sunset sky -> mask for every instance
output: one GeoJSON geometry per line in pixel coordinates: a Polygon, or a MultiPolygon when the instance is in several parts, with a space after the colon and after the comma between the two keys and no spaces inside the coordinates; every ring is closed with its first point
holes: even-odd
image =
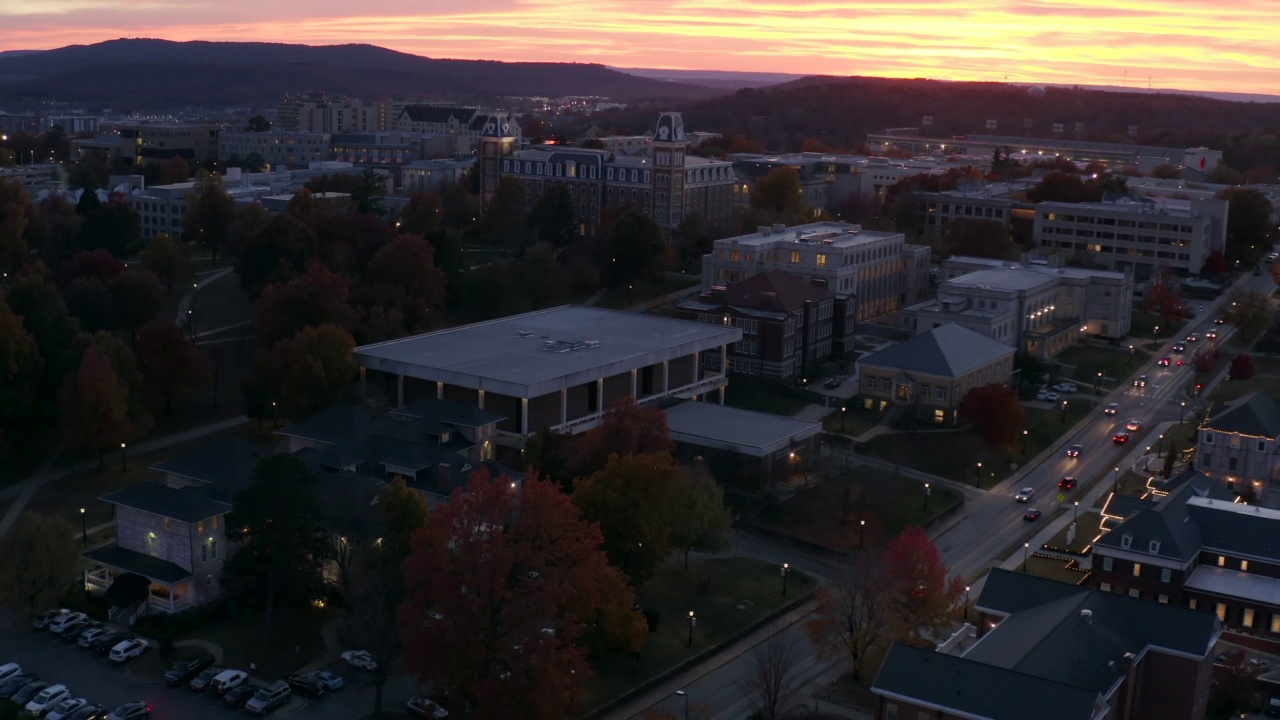
{"type": "Polygon", "coordinates": [[[773,0],[373,0],[0,0],[0,50],[46,49],[124,37],[151,37],[175,40],[249,40],[319,44],[363,42],[427,56],[493,60],[595,62],[624,67],[755,71],[1022,82],[1099,84],[1280,95],[1280,0],[1259,0],[773,0]]]}

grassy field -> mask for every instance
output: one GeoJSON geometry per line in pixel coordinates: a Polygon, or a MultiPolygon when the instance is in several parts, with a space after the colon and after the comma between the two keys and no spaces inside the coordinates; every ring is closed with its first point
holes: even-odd
{"type": "MultiPolygon", "coordinates": [[[[1069,569],[1066,561],[1057,558],[1039,557],[1032,555],[1026,560],[1025,572],[1040,577],[1076,584],[1084,579],[1086,573],[1076,570],[1069,569]]],[[[1020,564],[1018,569],[1022,570],[1024,566],[1020,564]]]]}
{"type": "Polygon", "coordinates": [[[847,410],[843,415],[838,409],[823,420],[823,431],[842,434],[852,437],[856,437],[875,427],[876,413],[856,406],[846,406],[847,410]]]}
{"type": "Polygon", "coordinates": [[[869,466],[855,466],[831,479],[796,495],[782,503],[764,509],[753,523],[771,531],[842,552],[856,550],[865,543],[865,547],[878,547],[909,525],[922,525],[960,502],[960,496],[947,487],[933,487],[927,501],[922,482],[897,476],[891,471],[869,466]],[[859,523],[866,519],[865,531],[859,523]]]}
{"type": "Polygon", "coordinates": [[[788,596],[783,598],[780,571],[776,565],[750,558],[741,557],[692,560],[687,571],[679,563],[668,563],[638,591],[638,601],[647,612],[658,614],[657,627],[651,630],[637,665],[628,654],[618,653],[601,658],[596,665],[597,674],[588,684],[584,709],[599,707],[649,679],[708,650],[765,617],[770,613],[813,589],[812,581],[795,571],[788,578],[788,596]],[[688,612],[696,612],[697,623],[690,648],[688,612]]]}
{"type": "Polygon", "coordinates": [[[743,381],[734,381],[729,384],[726,391],[725,404],[737,408],[790,416],[804,408],[808,403],[804,400],[777,387],[743,381]]]}
{"type": "Polygon", "coordinates": [[[1135,304],[1132,312],[1130,328],[1125,344],[1132,342],[1136,345],[1140,342],[1144,344],[1152,341],[1159,342],[1167,341],[1171,337],[1180,333],[1189,321],[1185,320],[1176,320],[1172,325],[1157,314],[1147,312],[1142,310],[1140,304],[1135,304]],[[1158,326],[1159,334],[1154,332],[1158,326]]]}
{"type": "Polygon", "coordinates": [[[614,309],[626,309],[647,303],[667,294],[680,290],[688,289],[692,292],[694,287],[701,281],[697,276],[679,276],[667,274],[659,282],[640,281],[631,285],[608,289],[596,304],[599,307],[614,309]]]}
{"type": "Polygon", "coordinates": [[[1064,528],[1045,544],[1046,548],[1075,553],[1082,554],[1089,548],[1100,531],[1101,514],[1094,512],[1081,512],[1076,522],[1077,530],[1074,542],[1067,543],[1068,528],[1064,528]]]}
{"type": "Polygon", "coordinates": [[[1131,354],[1126,346],[1106,346],[1080,345],[1069,348],[1056,358],[1056,363],[1073,367],[1075,369],[1064,369],[1064,375],[1079,383],[1096,384],[1101,372],[1103,389],[1111,390],[1117,381],[1125,381],[1150,359],[1151,354],[1137,346],[1131,354]]]}
{"type": "Polygon", "coordinates": [[[1274,395],[1280,395],[1280,358],[1260,357],[1254,356],[1254,361],[1256,373],[1253,377],[1246,380],[1231,380],[1225,379],[1215,388],[1209,397],[1209,401],[1215,405],[1234,400],[1249,393],[1258,392],[1274,395]]]}

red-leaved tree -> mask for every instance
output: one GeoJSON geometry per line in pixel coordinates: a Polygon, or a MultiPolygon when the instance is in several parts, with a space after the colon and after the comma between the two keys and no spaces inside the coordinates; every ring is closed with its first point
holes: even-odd
{"type": "Polygon", "coordinates": [[[205,357],[201,355],[187,333],[170,319],[161,317],[142,327],[136,339],[136,354],[139,369],[147,380],[146,391],[163,400],[166,414],[171,414],[173,397],[185,390],[203,385],[211,370],[205,357]]]}
{"type": "Polygon", "coordinates": [[[633,397],[627,396],[615,402],[605,413],[600,424],[583,435],[574,443],[570,475],[575,478],[589,475],[604,468],[611,455],[625,456],[651,453],[668,452],[675,447],[669,435],[665,412],[659,408],[639,406],[633,397]]]}
{"type": "Polygon", "coordinates": [[[80,365],[64,390],[62,403],[65,438],[71,447],[98,452],[100,470],[103,465],[104,451],[132,438],[135,430],[130,418],[130,406],[129,391],[109,353],[98,344],[91,344],[85,349],[80,365]]]}
{"type": "Polygon", "coordinates": [[[1014,390],[1003,383],[992,383],[969,390],[961,400],[958,409],[960,419],[972,425],[985,442],[995,448],[1006,451],[1012,449],[1021,435],[1025,420],[1025,413],[1014,390]]]}
{"type": "Polygon", "coordinates": [[[432,517],[428,527],[413,534],[410,554],[404,565],[406,601],[398,610],[404,665],[424,683],[451,688],[451,701],[476,720],[506,720],[517,717],[533,720],[555,720],[575,716],[585,680],[593,673],[587,659],[589,648],[619,647],[638,652],[648,631],[642,617],[632,609],[634,594],[600,549],[602,538],[598,526],[584,522],[568,497],[553,484],[531,476],[518,484],[482,471],[472,475],[432,517]]]}
{"type": "Polygon", "coordinates": [[[908,639],[917,640],[933,638],[949,623],[963,596],[963,581],[958,576],[951,577],[935,546],[923,529],[917,526],[910,526],[889,542],[884,552],[885,582],[892,588],[908,639]]]}
{"type": "Polygon", "coordinates": [[[1256,371],[1254,362],[1251,356],[1245,353],[1238,353],[1232,360],[1229,367],[1229,380],[1245,380],[1253,377],[1256,371]]]}
{"type": "Polygon", "coordinates": [[[330,271],[317,261],[312,261],[303,275],[287,283],[275,283],[266,286],[254,306],[254,318],[257,337],[261,346],[270,347],[281,341],[292,337],[305,328],[331,324],[348,331],[352,329],[355,314],[348,303],[349,283],[346,278],[330,271]]]}
{"type": "Polygon", "coordinates": [[[1206,348],[1194,354],[1191,360],[1192,366],[1197,373],[1202,374],[1208,374],[1213,372],[1217,367],[1220,357],[1219,353],[1216,349],[1206,348]]]}

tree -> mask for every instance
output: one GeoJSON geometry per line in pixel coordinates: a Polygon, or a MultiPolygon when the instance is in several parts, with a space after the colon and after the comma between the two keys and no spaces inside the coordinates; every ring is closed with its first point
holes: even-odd
{"type": "Polygon", "coordinates": [[[379,507],[383,518],[382,549],[388,559],[388,579],[398,574],[404,561],[410,555],[412,535],[428,526],[429,510],[423,495],[407,486],[403,477],[397,476],[382,491],[379,497],[379,507]]]}
{"type": "Polygon", "coordinates": [[[248,120],[244,130],[248,132],[261,133],[271,131],[272,123],[266,119],[263,115],[259,114],[252,117],[248,120]]]}
{"type": "Polygon", "coordinates": [[[397,227],[400,232],[407,234],[420,235],[425,237],[440,230],[443,218],[443,197],[438,193],[415,193],[401,212],[397,227]]]}
{"type": "Polygon", "coordinates": [[[15,314],[21,318],[23,326],[35,342],[44,365],[38,397],[53,398],[73,364],[72,350],[73,342],[79,331],[78,323],[69,313],[65,304],[57,289],[45,274],[30,273],[21,277],[6,290],[4,299],[15,314]]]}
{"type": "Polygon", "coordinates": [[[655,280],[661,276],[664,247],[661,230],[657,224],[646,215],[635,211],[627,211],[617,220],[609,234],[609,261],[604,269],[602,278],[606,285],[614,287],[645,280],[655,280]]]}
{"type": "Polygon", "coordinates": [[[500,178],[494,195],[484,211],[483,231],[491,243],[517,251],[523,249],[527,239],[528,213],[526,209],[527,197],[524,184],[512,176],[505,175],[500,178]]]}
{"type": "Polygon", "coordinates": [[[670,545],[683,553],[684,568],[688,568],[689,555],[692,550],[703,552],[720,552],[729,546],[728,536],[732,522],[732,516],[724,501],[723,491],[709,471],[703,461],[689,467],[683,468],[672,490],[665,520],[669,533],[670,545]]]}
{"type": "Polygon", "coordinates": [[[1228,294],[1222,317],[1226,323],[1235,327],[1242,341],[1250,344],[1273,325],[1274,315],[1270,307],[1267,295],[1261,292],[1244,290],[1240,288],[1233,288],[1228,294]]]}
{"type": "Polygon", "coordinates": [[[191,176],[191,165],[189,161],[179,155],[172,155],[161,167],[161,183],[166,185],[186,182],[191,176]]]}
{"type": "Polygon", "coordinates": [[[191,277],[191,267],[183,248],[167,233],[161,233],[148,243],[143,252],[142,269],[156,276],[163,285],[167,293],[172,293],[174,282],[186,280],[191,277]]]}
{"type": "Polygon", "coordinates": [[[1218,193],[1217,198],[1228,200],[1226,258],[1230,266],[1252,262],[1270,250],[1276,229],[1271,221],[1273,206],[1265,194],[1253,188],[1245,187],[1231,187],[1218,193]]]}
{"type": "Polygon", "coordinates": [[[429,312],[444,306],[446,294],[446,280],[444,274],[435,266],[433,246],[422,237],[415,235],[400,235],[376,252],[370,260],[358,293],[360,304],[367,306],[379,305],[386,308],[398,310],[403,318],[408,332],[416,332],[429,328],[429,312]]]}
{"type": "Polygon", "coordinates": [[[750,207],[764,212],[770,220],[791,225],[798,223],[803,219],[805,208],[804,197],[798,170],[789,166],[781,166],[773,169],[764,177],[757,181],[750,199],[750,207]]]}
{"type": "Polygon", "coordinates": [[[164,289],[155,275],[144,270],[126,270],[113,280],[109,289],[110,300],[109,311],[110,324],[113,328],[129,331],[131,344],[136,342],[137,328],[157,318],[165,309],[165,294],[164,289]]]}
{"type": "Polygon", "coordinates": [[[10,272],[15,271],[27,263],[30,250],[29,235],[34,209],[29,196],[19,179],[0,179],[0,268],[10,272]]]}
{"type": "Polygon", "coordinates": [[[524,255],[515,265],[516,276],[520,279],[524,295],[530,302],[532,309],[536,310],[563,304],[568,295],[569,287],[569,274],[557,259],[555,248],[546,243],[538,243],[527,249],[524,255]]]}
{"type": "Polygon", "coordinates": [[[669,452],[675,447],[670,438],[665,412],[657,407],[639,405],[634,398],[628,396],[620,399],[607,409],[598,425],[579,437],[574,443],[570,473],[571,477],[583,477],[604,468],[612,455],[626,455],[669,452]]]}
{"type": "Polygon", "coordinates": [[[347,394],[356,374],[356,366],[353,358],[354,340],[348,331],[331,324],[307,327],[292,338],[280,342],[268,350],[260,350],[251,379],[243,386],[249,416],[261,418],[266,416],[302,419],[338,401],[347,394]]]}
{"type": "Polygon", "coordinates": [[[800,657],[795,638],[790,635],[784,635],[785,631],[776,633],[752,648],[752,656],[742,689],[750,705],[755,708],[755,717],[765,720],[776,720],[784,715],[792,699],[801,686],[798,661],[800,657]]]}
{"type": "Polygon", "coordinates": [[[353,327],[355,315],[348,302],[349,284],[346,278],[331,272],[317,261],[312,261],[303,275],[286,283],[274,283],[266,286],[254,306],[254,318],[256,334],[260,346],[268,348],[283,340],[293,337],[305,328],[331,324],[348,331],[353,327]]]}
{"type": "Polygon", "coordinates": [[[287,213],[273,218],[257,232],[247,238],[238,255],[236,269],[240,276],[240,284],[252,298],[256,298],[267,284],[274,282],[286,282],[302,274],[309,261],[320,248],[316,235],[307,225],[287,213]]]}
{"type": "Polygon", "coordinates": [[[674,233],[674,239],[678,249],[678,254],[682,264],[699,264],[701,257],[711,252],[714,236],[704,216],[699,212],[695,210],[686,215],[677,227],[674,233]]]}
{"type": "Polygon", "coordinates": [[[1181,167],[1167,163],[1163,163],[1153,168],[1150,172],[1150,177],[1161,179],[1183,179],[1183,171],[1181,167]]]}
{"type": "Polygon", "coordinates": [[[131,422],[129,410],[130,401],[128,388],[107,351],[100,344],[90,344],[84,353],[79,367],[74,376],[70,377],[61,400],[63,413],[64,435],[68,444],[74,448],[98,452],[100,470],[103,465],[103,452],[133,438],[136,430],[131,422]]]}
{"type": "Polygon", "coordinates": [[[1010,239],[1009,229],[1002,223],[991,220],[967,218],[961,218],[948,222],[942,229],[942,239],[947,253],[951,255],[964,255],[997,259],[1013,259],[1017,247],[1010,239]]]}
{"type": "Polygon", "coordinates": [[[271,222],[272,216],[257,201],[241,205],[238,205],[235,214],[220,252],[227,257],[238,258],[245,244],[271,222]]]}
{"type": "Polygon", "coordinates": [[[364,168],[359,174],[357,183],[351,191],[352,200],[356,203],[356,212],[363,215],[368,214],[382,216],[385,212],[381,196],[386,195],[386,188],[387,176],[372,168],[364,168]]]}
{"type": "Polygon", "coordinates": [[[572,435],[565,433],[558,433],[544,426],[534,433],[525,444],[523,460],[530,472],[535,472],[541,477],[558,484],[567,491],[572,492],[572,477],[569,473],[570,456],[573,451],[575,439],[572,435]]]}
{"type": "Polygon", "coordinates": [[[387,679],[391,676],[393,665],[401,653],[401,645],[397,629],[397,613],[400,600],[388,586],[389,575],[400,576],[398,566],[391,574],[387,572],[389,554],[385,548],[365,547],[357,552],[347,585],[347,605],[341,615],[339,632],[344,642],[351,646],[361,648],[372,656],[375,666],[370,673],[374,688],[374,718],[381,718],[384,690],[387,679]]]}
{"type": "Polygon", "coordinates": [[[1143,308],[1146,312],[1158,314],[1165,325],[1170,325],[1187,317],[1187,306],[1185,302],[1180,296],[1177,281],[1172,275],[1166,271],[1151,284],[1143,300],[1143,308]]]}
{"type": "Polygon", "coordinates": [[[587,658],[592,635],[605,635],[600,641],[639,651],[646,633],[643,618],[632,609],[634,594],[600,549],[602,539],[599,527],[584,520],[567,496],[550,483],[533,476],[518,484],[480,472],[473,474],[465,488],[456,488],[450,499],[433,516],[426,529],[413,535],[411,555],[404,565],[407,601],[399,610],[399,629],[404,648],[404,666],[425,684],[450,688],[453,696],[475,720],[502,720],[513,717],[542,720],[572,717],[592,669],[587,658]]]}
{"type": "Polygon", "coordinates": [[[577,222],[573,200],[564,183],[555,183],[548,186],[529,213],[528,222],[533,235],[533,241],[547,243],[557,248],[566,248],[577,235],[577,222]]]}
{"type": "Polygon", "coordinates": [[[188,198],[189,208],[183,219],[183,227],[188,239],[199,243],[209,250],[212,265],[217,263],[218,252],[228,240],[229,232],[237,214],[235,203],[227,193],[220,179],[215,175],[207,179],[201,186],[199,191],[188,198]]]}
{"type": "Polygon", "coordinates": [[[283,605],[304,606],[323,594],[323,564],[332,556],[333,548],[324,526],[319,504],[309,488],[314,481],[310,468],[299,458],[286,454],[275,454],[258,461],[251,484],[234,497],[232,511],[227,515],[226,536],[239,548],[224,564],[224,580],[235,597],[252,602],[262,602],[267,639],[273,637],[278,609],[283,605]]]}
{"type": "Polygon", "coordinates": [[[879,555],[861,555],[853,558],[849,566],[837,572],[832,581],[816,590],[817,601],[813,614],[806,627],[811,639],[824,654],[846,654],[850,659],[854,677],[861,677],[869,659],[881,653],[898,637],[899,629],[894,597],[889,586],[882,581],[887,568],[879,555]]]}
{"type": "Polygon", "coordinates": [[[82,196],[95,198],[93,209],[85,215],[80,231],[81,248],[89,250],[104,249],[116,258],[127,259],[136,255],[141,245],[140,231],[141,227],[141,217],[128,205],[125,197],[119,193],[112,193],[106,203],[96,203],[96,193],[86,190],[82,196]]]}
{"type": "Polygon", "coordinates": [[[197,387],[205,382],[209,372],[208,364],[205,357],[201,355],[187,333],[175,323],[166,319],[155,319],[140,329],[135,344],[139,369],[147,379],[146,387],[149,392],[163,399],[166,414],[171,414],[174,396],[188,389],[197,387]]]}
{"type": "Polygon", "coordinates": [[[1213,372],[1217,367],[1220,357],[1219,351],[1214,348],[1204,348],[1194,353],[1191,360],[1191,364],[1197,374],[1206,375],[1213,372]]]}
{"type": "Polygon", "coordinates": [[[958,407],[958,414],[961,420],[973,425],[982,439],[995,448],[1009,450],[1014,447],[1024,426],[1025,413],[1014,390],[1002,383],[992,383],[969,390],[962,399],[958,407]]]}
{"type": "Polygon", "coordinates": [[[1251,356],[1242,352],[1234,356],[1230,364],[1228,378],[1231,380],[1246,380],[1252,378],[1256,371],[1254,362],[1251,356]]]}
{"type": "Polygon", "coordinates": [[[671,550],[670,533],[666,520],[679,476],[678,464],[668,452],[618,456],[613,454],[604,468],[585,478],[576,481],[573,497],[574,504],[581,510],[584,518],[601,526],[604,537],[603,547],[612,564],[637,583],[651,577],[661,563],[665,561],[671,550]]]}
{"type": "Polygon", "coordinates": [[[14,314],[0,294],[0,453],[8,453],[9,441],[14,435],[14,431],[26,426],[37,408],[43,364],[36,341],[23,325],[22,318],[14,314]]]}
{"type": "Polygon", "coordinates": [[[907,638],[917,641],[932,640],[950,622],[963,595],[963,581],[958,576],[948,579],[948,570],[941,560],[936,547],[921,527],[910,526],[889,542],[884,553],[886,576],[884,580],[891,588],[896,599],[895,608],[902,616],[907,638]]]}
{"type": "Polygon", "coordinates": [[[12,529],[0,538],[0,551],[6,559],[0,566],[0,602],[17,613],[35,614],[38,608],[51,606],[64,595],[75,580],[80,549],[75,540],[75,530],[69,521],[55,516],[28,512],[22,515],[12,529]]]}

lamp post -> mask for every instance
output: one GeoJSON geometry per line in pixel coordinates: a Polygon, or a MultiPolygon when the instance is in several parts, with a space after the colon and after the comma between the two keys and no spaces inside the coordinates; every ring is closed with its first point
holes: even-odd
{"type": "Polygon", "coordinates": [[[1078,515],[1079,501],[1074,501],[1073,512],[1073,524],[1078,520],[1078,515]]]}
{"type": "Polygon", "coordinates": [[[982,462],[978,460],[977,465],[977,471],[975,479],[975,488],[978,488],[980,486],[980,482],[982,466],[982,462]]]}
{"type": "Polygon", "coordinates": [[[1120,469],[1119,467],[1114,467],[1113,494],[1118,494],[1118,481],[1120,469]]]}
{"type": "Polygon", "coordinates": [[[781,570],[782,580],[782,594],[784,598],[787,594],[787,581],[789,573],[789,563],[784,563],[781,570]]]}
{"type": "Polygon", "coordinates": [[[120,446],[122,453],[122,472],[127,472],[127,452],[126,443],[121,442],[120,446]]]}
{"type": "Polygon", "coordinates": [[[1024,574],[1027,570],[1027,566],[1029,557],[1029,542],[1024,542],[1024,563],[1023,570],[1024,574]]]}
{"type": "Polygon", "coordinates": [[[1063,399],[1061,409],[1062,407],[1061,423],[1065,424],[1068,405],[1068,401],[1063,399]]]}
{"type": "Polygon", "coordinates": [[[841,414],[841,432],[843,433],[845,430],[845,415],[847,410],[846,406],[841,406],[840,410],[841,414]]]}
{"type": "Polygon", "coordinates": [[[1105,378],[1103,371],[1099,371],[1097,376],[1097,380],[1095,384],[1095,394],[1102,394],[1102,384],[1105,378]]]}
{"type": "Polygon", "coordinates": [[[1153,340],[1158,340],[1159,327],[1160,326],[1156,325],[1153,330],[1153,340]]]}
{"type": "Polygon", "coordinates": [[[80,509],[80,513],[82,521],[82,544],[87,546],[87,536],[86,513],[86,508],[82,507],[80,509]]]}
{"type": "Polygon", "coordinates": [[[928,503],[929,496],[931,492],[930,484],[926,482],[924,485],[924,501],[922,510],[927,511],[928,503]]]}
{"type": "Polygon", "coordinates": [[[1185,418],[1186,402],[1182,401],[1181,403],[1180,418],[1179,424],[1183,424],[1185,422],[1185,418]]]}
{"type": "Polygon", "coordinates": [[[970,587],[966,585],[965,590],[964,619],[967,620],[968,614],[968,610],[970,587]]]}
{"type": "Polygon", "coordinates": [[[1130,344],[1128,350],[1129,348],[1128,364],[1131,366],[1133,362],[1134,350],[1135,350],[1134,345],[1130,344]]]}
{"type": "Polygon", "coordinates": [[[865,520],[860,520],[860,525],[859,548],[861,549],[864,543],[865,529],[866,524],[865,520]]]}
{"type": "Polygon", "coordinates": [[[1162,458],[1163,454],[1163,439],[1164,435],[1160,434],[1158,438],[1158,450],[1157,454],[1158,458],[1162,458]]]}
{"type": "Polygon", "coordinates": [[[692,644],[694,627],[696,626],[696,620],[695,611],[691,610],[688,612],[689,624],[688,647],[691,648],[692,644]]]}
{"type": "Polygon", "coordinates": [[[685,690],[682,689],[675,691],[675,695],[679,697],[683,697],[685,704],[685,720],[688,720],[689,716],[689,696],[685,690]]]}
{"type": "Polygon", "coordinates": [[[278,420],[277,409],[277,405],[276,401],[272,401],[271,405],[272,407],[273,424],[273,428],[277,427],[278,420]]]}
{"type": "Polygon", "coordinates": [[[1028,430],[1024,429],[1022,432],[1022,454],[1025,455],[1027,451],[1028,430]]]}

